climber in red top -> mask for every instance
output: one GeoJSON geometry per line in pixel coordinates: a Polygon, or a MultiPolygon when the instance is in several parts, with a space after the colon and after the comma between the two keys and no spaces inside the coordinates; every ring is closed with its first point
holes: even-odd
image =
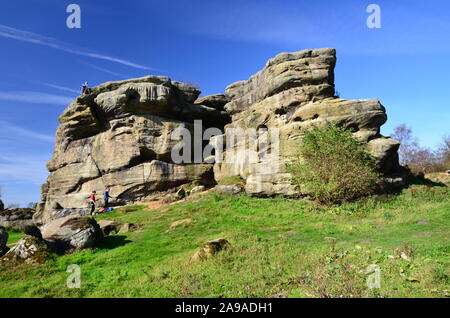
{"type": "Polygon", "coordinates": [[[96,201],[95,194],[96,196],[96,191],[92,191],[92,192],[89,197],[90,213],[90,215],[94,215],[93,214],[95,210],[96,205],[96,201]]]}

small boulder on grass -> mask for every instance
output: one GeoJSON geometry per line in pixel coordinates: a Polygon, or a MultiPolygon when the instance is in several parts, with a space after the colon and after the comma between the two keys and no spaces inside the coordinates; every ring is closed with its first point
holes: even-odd
{"type": "Polygon", "coordinates": [[[51,247],[59,254],[66,254],[78,250],[96,247],[103,237],[103,233],[94,218],[88,217],[76,217],[71,216],[63,218],[57,219],[45,225],[41,230],[43,239],[48,242],[51,247]]]}
{"type": "Polygon", "coordinates": [[[210,258],[221,251],[224,250],[228,249],[230,246],[230,244],[226,239],[220,238],[205,243],[199,248],[193,256],[192,255],[191,261],[195,262],[204,261],[210,258]]]}
{"type": "Polygon", "coordinates": [[[0,259],[0,265],[16,265],[20,264],[37,265],[42,264],[50,258],[51,252],[49,248],[46,243],[42,240],[32,236],[27,236],[22,239],[2,257],[0,259]]]}

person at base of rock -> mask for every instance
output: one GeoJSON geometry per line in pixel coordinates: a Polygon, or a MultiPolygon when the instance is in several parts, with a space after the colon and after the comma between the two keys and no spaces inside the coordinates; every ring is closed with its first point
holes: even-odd
{"type": "Polygon", "coordinates": [[[109,199],[112,198],[113,198],[110,194],[111,188],[108,186],[107,186],[104,191],[104,208],[106,209],[108,207],[109,199]]]}
{"type": "Polygon", "coordinates": [[[92,192],[89,197],[90,214],[91,215],[93,215],[95,211],[96,205],[96,201],[95,194],[96,196],[96,191],[92,191],[92,192]]]}
{"type": "Polygon", "coordinates": [[[88,82],[86,82],[82,84],[81,95],[85,95],[89,93],[89,91],[90,91],[88,82]]]}

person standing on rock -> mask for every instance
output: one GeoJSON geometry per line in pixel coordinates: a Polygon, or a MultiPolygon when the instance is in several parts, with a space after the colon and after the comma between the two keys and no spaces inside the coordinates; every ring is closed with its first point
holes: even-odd
{"type": "Polygon", "coordinates": [[[93,215],[95,211],[96,205],[96,199],[95,194],[96,196],[96,191],[92,191],[92,192],[89,197],[90,214],[91,215],[93,215]]]}
{"type": "Polygon", "coordinates": [[[108,186],[107,186],[104,191],[104,208],[106,209],[108,207],[109,199],[112,198],[113,198],[110,194],[111,188],[108,186]]]}
{"type": "Polygon", "coordinates": [[[88,94],[89,90],[89,86],[88,82],[84,82],[86,83],[82,84],[81,95],[85,95],[88,94]]]}

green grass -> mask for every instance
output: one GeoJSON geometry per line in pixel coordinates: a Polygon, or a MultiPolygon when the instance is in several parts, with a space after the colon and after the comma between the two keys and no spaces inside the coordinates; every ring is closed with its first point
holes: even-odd
{"type": "Polygon", "coordinates": [[[19,240],[25,236],[23,233],[15,231],[7,230],[6,231],[9,235],[7,244],[15,243],[19,241],[19,240]]]}
{"type": "Polygon", "coordinates": [[[227,177],[219,181],[219,185],[230,185],[241,184],[245,184],[245,180],[238,176],[229,176],[231,177],[227,177]]]}
{"type": "Polygon", "coordinates": [[[322,207],[310,202],[280,198],[260,199],[239,196],[229,197],[209,194],[194,202],[186,202],[150,211],[138,206],[96,217],[138,223],[144,227],[138,232],[107,237],[99,249],[82,251],[71,255],[61,256],[38,267],[20,266],[0,271],[0,297],[269,297],[277,295],[288,297],[446,297],[450,292],[449,282],[450,254],[449,238],[450,230],[450,202],[448,188],[428,188],[421,186],[390,198],[371,199],[329,208],[322,207]],[[220,237],[226,238],[233,247],[202,263],[191,263],[190,258],[201,243],[220,237]],[[81,268],[81,289],[66,288],[67,268],[69,264],[78,264],[81,268]],[[381,289],[368,289],[366,268],[375,263],[381,268],[381,289]],[[172,222],[187,218],[192,218],[195,222],[166,232],[172,222]],[[409,257],[409,261],[398,257],[403,253],[409,257]]]}

